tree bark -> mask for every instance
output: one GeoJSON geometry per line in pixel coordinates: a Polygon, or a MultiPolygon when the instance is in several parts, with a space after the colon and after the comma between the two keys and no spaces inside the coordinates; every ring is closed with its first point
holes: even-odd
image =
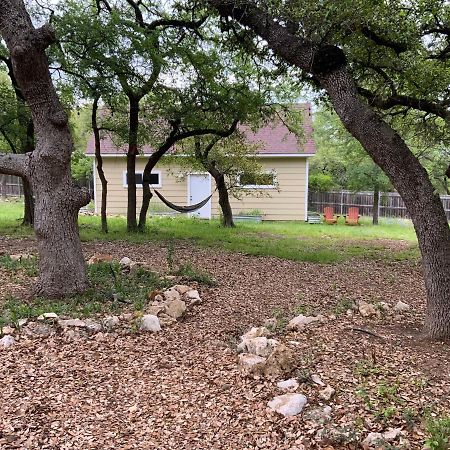
{"type": "Polygon", "coordinates": [[[30,182],[26,178],[22,178],[23,187],[24,195],[24,216],[22,221],[22,225],[29,226],[33,226],[34,222],[34,202],[33,193],[30,182]]]}
{"type": "Polygon", "coordinates": [[[136,157],[138,154],[138,139],[139,117],[139,103],[140,99],[130,96],[129,101],[130,110],[129,115],[129,139],[127,157],[127,191],[128,195],[127,214],[127,232],[136,232],[138,228],[136,215],[137,211],[137,198],[135,174],[136,172],[136,157]]]}
{"type": "Polygon", "coordinates": [[[379,220],[378,214],[379,210],[380,192],[378,186],[374,186],[373,203],[372,222],[373,225],[378,225],[378,218],[379,220]]]}
{"type": "MultiPolygon", "coordinates": [[[[18,95],[16,89],[16,97],[19,103],[18,113],[19,122],[26,131],[21,141],[20,153],[26,153],[34,151],[34,125],[32,120],[26,112],[24,100],[21,96],[18,95]],[[21,109],[23,113],[19,113],[21,109]]],[[[22,225],[29,226],[34,226],[34,208],[35,208],[33,192],[31,184],[26,178],[22,178],[24,194],[24,215],[22,225]]]]}
{"type": "Polygon", "coordinates": [[[0,0],[0,31],[9,49],[17,82],[26,101],[30,108],[35,129],[37,146],[34,151],[25,155],[0,155],[0,172],[13,174],[26,178],[32,186],[35,196],[35,232],[37,239],[39,255],[39,276],[36,287],[36,294],[48,297],[60,297],[84,291],[88,285],[85,264],[78,232],[77,219],[79,208],[89,203],[90,197],[88,193],[76,187],[72,180],[70,169],[70,158],[73,147],[66,113],[60,103],[51,80],[45,50],[55,39],[52,27],[45,25],[38,29],[34,28],[24,6],[23,0],[0,0]]]}
{"type": "Polygon", "coordinates": [[[398,134],[385,122],[362,100],[352,77],[347,70],[346,58],[341,48],[329,45],[318,47],[292,34],[265,11],[250,4],[238,5],[232,0],[209,0],[223,16],[229,16],[249,27],[267,41],[268,45],[279,57],[311,74],[322,89],[326,91],[335,110],[346,128],[362,145],[375,162],[381,167],[403,199],[415,228],[422,256],[423,269],[428,300],[424,331],[432,339],[450,339],[450,230],[442,204],[431,183],[426,171],[398,134]]]}
{"type": "Polygon", "coordinates": [[[229,198],[228,190],[225,181],[224,174],[220,173],[217,169],[213,170],[209,170],[209,172],[213,177],[215,181],[219,195],[219,204],[221,208],[222,214],[222,225],[227,228],[235,227],[232,210],[229,198]]]}
{"type": "Polygon", "coordinates": [[[101,146],[100,131],[97,122],[98,103],[100,99],[100,95],[96,95],[94,99],[92,107],[91,124],[93,130],[94,136],[95,149],[96,167],[99,178],[101,182],[102,191],[101,202],[101,229],[103,233],[108,233],[107,212],[107,186],[108,182],[104,173],[103,168],[103,161],[101,153],[101,146]]]}

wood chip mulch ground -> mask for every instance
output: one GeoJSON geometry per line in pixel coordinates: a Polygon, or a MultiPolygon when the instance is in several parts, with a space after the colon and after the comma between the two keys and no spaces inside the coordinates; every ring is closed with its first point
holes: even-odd
{"type": "MultiPolygon", "coordinates": [[[[216,288],[199,287],[204,302],[191,310],[185,320],[157,334],[106,334],[101,337],[70,341],[61,336],[44,339],[21,340],[11,349],[0,351],[0,449],[190,449],[272,449],[283,450],[356,448],[369,432],[385,431],[390,428],[402,428],[402,448],[421,449],[425,440],[424,419],[426,415],[448,415],[450,410],[449,387],[449,354],[447,345],[421,341],[419,333],[425,302],[420,266],[410,262],[387,262],[359,259],[333,265],[298,263],[274,258],[248,256],[179,244],[175,249],[176,263],[188,262],[211,273],[219,281],[216,288]],[[281,392],[272,381],[242,376],[238,369],[235,347],[239,336],[275,315],[280,324],[275,337],[294,349],[298,360],[296,376],[301,382],[298,392],[307,396],[308,404],[303,415],[287,418],[268,410],[266,403],[281,392]],[[309,409],[331,405],[333,426],[353,432],[353,444],[317,443],[314,437],[322,425],[304,419],[309,409]],[[374,318],[364,318],[357,313],[347,314],[346,305],[361,299],[371,303],[386,302],[392,307],[400,300],[411,305],[411,311],[399,315],[393,312],[383,313],[374,318]],[[325,314],[326,321],[299,332],[287,331],[282,324],[301,311],[311,314],[325,314]],[[310,381],[314,373],[337,391],[329,402],[319,399],[320,387],[310,381]]],[[[160,274],[167,270],[167,249],[155,244],[136,245],[117,243],[90,243],[83,245],[87,258],[94,253],[110,254],[119,259],[124,256],[150,264],[160,274]]],[[[0,239],[0,250],[9,253],[34,251],[34,240],[0,239]]],[[[2,291],[23,288],[21,281],[7,279],[7,274],[2,273],[2,291]]]]}

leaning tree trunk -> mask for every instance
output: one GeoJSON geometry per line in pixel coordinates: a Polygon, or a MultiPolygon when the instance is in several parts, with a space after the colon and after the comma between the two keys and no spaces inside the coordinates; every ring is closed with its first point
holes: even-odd
{"type": "Polygon", "coordinates": [[[338,115],[349,132],[358,139],[368,153],[386,174],[404,201],[415,228],[422,257],[423,269],[428,300],[425,327],[427,335],[435,339],[450,339],[450,230],[442,203],[431,182],[426,171],[401,138],[388,124],[381,120],[369,106],[359,97],[352,79],[343,67],[321,77],[321,84],[327,91],[338,115]]]}
{"type": "Polygon", "coordinates": [[[422,256],[423,269],[428,300],[425,324],[425,331],[428,336],[435,339],[450,339],[450,229],[441,200],[430,181],[426,171],[398,134],[385,122],[359,96],[353,79],[347,69],[346,57],[342,50],[336,46],[326,45],[319,47],[292,34],[265,11],[248,2],[244,7],[232,0],[208,0],[225,16],[231,16],[243,24],[249,27],[266,40],[269,46],[279,57],[313,75],[316,81],[327,93],[334,108],[347,130],[359,141],[371,157],[386,174],[404,201],[415,228],[422,256]]]}
{"type": "Polygon", "coordinates": [[[139,99],[130,96],[129,101],[130,108],[129,119],[129,144],[127,156],[127,191],[128,195],[127,214],[127,232],[134,232],[138,230],[137,220],[136,216],[137,210],[137,198],[135,174],[136,172],[136,158],[138,154],[138,138],[139,116],[139,99]]]}
{"type": "Polygon", "coordinates": [[[213,177],[215,181],[219,196],[219,204],[221,208],[222,214],[222,225],[225,227],[230,228],[235,226],[233,219],[233,215],[231,206],[229,198],[228,190],[225,181],[224,174],[215,169],[215,170],[209,172],[213,177]]]}
{"type": "Polygon", "coordinates": [[[85,264],[78,232],[77,219],[79,208],[89,203],[89,194],[74,185],[70,170],[70,158],[73,147],[67,116],[60,103],[50,77],[45,49],[56,40],[51,26],[46,25],[38,29],[34,28],[24,6],[23,0],[0,0],[0,31],[8,47],[12,59],[14,72],[19,86],[30,108],[35,128],[37,146],[34,151],[25,155],[0,155],[0,172],[18,175],[29,180],[35,195],[35,226],[39,255],[39,276],[36,287],[37,294],[48,297],[59,297],[84,291],[88,285],[85,264]]]}
{"type": "Polygon", "coordinates": [[[97,123],[97,119],[98,103],[100,99],[100,95],[96,95],[94,99],[92,107],[91,124],[93,130],[94,136],[95,149],[96,167],[97,171],[101,184],[102,191],[101,200],[101,229],[103,233],[108,233],[107,212],[107,186],[108,182],[105,175],[103,168],[103,159],[101,153],[101,146],[100,131],[97,123]]]}
{"type": "Polygon", "coordinates": [[[378,225],[379,221],[379,210],[380,192],[378,186],[374,186],[373,203],[372,220],[372,224],[374,225],[378,225]]]}
{"type": "Polygon", "coordinates": [[[143,192],[142,203],[139,218],[139,223],[138,227],[141,232],[145,231],[147,216],[148,211],[151,199],[153,195],[150,189],[150,179],[151,173],[154,168],[158,162],[171,147],[176,140],[175,135],[173,131],[164,144],[159,147],[148,159],[143,172],[143,192]]]}

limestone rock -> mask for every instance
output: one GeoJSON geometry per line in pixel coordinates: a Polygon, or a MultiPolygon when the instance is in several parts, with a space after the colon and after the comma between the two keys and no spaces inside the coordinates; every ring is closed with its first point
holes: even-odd
{"type": "Polygon", "coordinates": [[[362,446],[364,450],[383,448],[384,448],[384,444],[386,444],[386,440],[384,438],[382,433],[372,432],[364,439],[363,443],[362,441],[362,446]]]}
{"type": "Polygon", "coordinates": [[[283,390],[294,390],[298,389],[299,385],[298,381],[296,379],[292,378],[287,380],[281,381],[277,383],[277,387],[283,390]]]}
{"type": "Polygon", "coordinates": [[[192,290],[193,289],[189,286],[185,285],[176,285],[171,289],[174,289],[180,293],[180,295],[183,295],[192,290]]]}
{"type": "Polygon", "coordinates": [[[410,310],[410,305],[401,301],[400,301],[394,306],[394,310],[398,312],[404,312],[410,310]]]}
{"type": "Polygon", "coordinates": [[[91,319],[86,319],[85,322],[86,327],[85,327],[88,334],[96,334],[102,331],[103,328],[101,323],[95,321],[91,319]]]}
{"type": "Polygon", "coordinates": [[[363,449],[366,450],[382,448],[385,448],[386,444],[393,441],[398,437],[401,436],[402,432],[401,428],[390,428],[389,430],[383,433],[372,432],[368,434],[368,436],[363,440],[362,445],[363,449]]]}
{"type": "Polygon", "coordinates": [[[159,318],[155,315],[147,314],[142,317],[140,326],[140,330],[145,331],[156,332],[161,331],[161,327],[159,318]]]}
{"type": "Polygon", "coordinates": [[[166,327],[171,325],[177,322],[174,318],[164,313],[160,313],[160,314],[158,317],[160,321],[160,323],[162,327],[166,327]]]}
{"type": "Polygon", "coordinates": [[[119,317],[115,316],[108,316],[103,319],[102,323],[105,330],[110,331],[116,328],[120,325],[120,321],[119,317]]]}
{"type": "Polygon", "coordinates": [[[132,260],[128,257],[123,257],[119,262],[119,266],[122,268],[126,268],[131,266],[132,262],[132,260]]]}
{"type": "Polygon", "coordinates": [[[133,313],[122,313],[119,317],[119,319],[127,322],[132,320],[135,316],[133,313]]]}
{"type": "Polygon", "coordinates": [[[272,352],[279,344],[277,340],[273,339],[269,339],[263,336],[248,339],[244,339],[238,347],[238,350],[245,351],[260,356],[264,357],[268,357],[272,352]]]}
{"type": "Polygon", "coordinates": [[[268,329],[265,327],[252,327],[248,332],[241,336],[241,338],[244,342],[244,340],[262,336],[266,337],[270,334],[268,329]]]}
{"type": "Polygon", "coordinates": [[[15,329],[13,327],[9,326],[5,326],[1,329],[1,333],[4,335],[11,335],[15,333],[15,329]]]}
{"type": "Polygon", "coordinates": [[[238,355],[239,361],[239,366],[241,370],[248,374],[253,373],[258,371],[260,366],[266,362],[266,359],[262,357],[255,355],[246,353],[238,355]]]}
{"type": "Polygon", "coordinates": [[[146,312],[151,315],[159,316],[165,309],[165,307],[163,306],[157,305],[153,305],[146,308],[146,312]]]}
{"type": "Polygon", "coordinates": [[[172,288],[170,288],[163,292],[164,297],[167,302],[171,302],[175,300],[181,300],[181,296],[179,292],[176,290],[172,288]]]}
{"type": "Polygon", "coordinates": [[[190,289],[189,291],[185,292],[183,298],[189,303],[199,303],[201,302],[201,298],[199,294],[198,290],[194,289],[190,289]]]}
{"type": "Polygon", "coordinates": [[[335,393],[335,389],[328,385],[326,388],[320,391],[319,396],[322,399],[326,401],[328,401],[332,398],[335,393]]]}
{"type": "Polygon", "coordinates": [[[287,328],[291,330],[300,330],[304,328],[308,325],[312,323],[321,321],[323,318],[323,316],[310,316],[308,317],[301,314],[300,315],[292,319],[288,324],[287,328]]]}
{"type": "Polygon", "coordinates": [[[267,359],[262,368],[261,371],[264,376],[271,379],[276,379],[290,374],[295,367],[295,362],[294,355],[293,351],[284,345],[280,344],[274,349],[267,359]]]}
{"type": "Polygon", "coordinates": [[[284,394],[276,397],[267,404],[269,408],[284,416],[294,416],[300,413],[303,409],[307,403],[307,399],[304,395],[300,394],[291,393],[289,394],[284,394]]]}
{"type": "Polygon", "coordinates": [[[363,301],[359,303],[358,309],[360,314],[364,317],[371,317],[377,315],[377,311],[375,307],[371,304],[363,301]]]}
{"type": "Polygon", "coordinates": [[[0,340],[0,348],[4,348],[4,349],[12,347],[15,343],[15,340],[13,336],[9,335],[4,335],[0,340]]]}
{"type": "Polygon", "coordinates": [[[24,326],[28,323],[28,319],[26,318],[22,318],[24,319],[19,319],[18,324],[19,328],[23,327],[24,326]]]}
{"type": "Polygon", "coordinates": [[[103,254],[95,254],[91,256],[87,263],[89,265],[101,263],[110,263],[113,261],[113,257],[111,255],[103,254]]]}
{"type": "Polygon", "coordinates": [[[83,321],[79,319],[73,319],[61,320],[61,319],[57,321],[59,327],[64,328],[71,327],[75,327],[84,328],[86,325],[87,324],[83,321]]]}
{"type": "Polygon", "coordinates": [[[343,446],[352,442],[353,442],[354,431],[350,429],[338,427],[331,424],[329,424],[322,428],[318,431],[315,436],[317,443],[323,446],[327,445],[339,448],[343,448],[338,446],[343,446]]]}
{"type": "Polygon", "coordinates": [[[315,374],[312,374],[311,376],[311,380],[316,384],[323,387],[325,384],[322,380],[319,375],[315,374]]]}
{"type": "Polygon", "coordinates": [[[183,316],[187,309],[186,307],[186,303],[183,301],[179,299],[175,299],[171,301],[165,306],[165,313],[169,316],[175,319],[178,319],[183,316]]]}
{"type": "Polygon", "coordinates": [[[305,414],[304,418],[308,421],[314,423],[315,426],[322,426],[331,420],[332,410],[330,406],[326,406],[322,408],[318,407],[310,410],[305,414]]]}
{"type": "Polygon", "coordinates": [[[55,313],[53,312],[48,312],[50,313],[45,313],[37,317],[38,322],[39,321],[50,320],[56,320],[60,317],[55,313]]]}
{"type": "Polygon", "coordinates": [[[23,260],[28,260],[33,258],[33,255],[25,253],[23,254],[16,254],[10,255],[10,257],[11,261],[16,262],[23,260]]]}
{"type": "Polygon", "coordinates": [[[23,330],[24,334],[30,337],[35,338],[45,338],[49,336],[53,333],[53,329],[48,324],[42,323],[30,322],[23,330]]]}

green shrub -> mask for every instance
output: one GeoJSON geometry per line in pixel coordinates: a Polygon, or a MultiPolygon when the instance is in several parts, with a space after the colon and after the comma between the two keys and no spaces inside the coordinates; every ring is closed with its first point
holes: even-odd
{"type": "Polygon", "coordinates": [[[426,426],[426,430],[429,435],[425,442],[425,448],[429,450],[450,450],[450,417],[444,418],[437,418],[439,419],[431,418],[429,419],[426,426]]]}

